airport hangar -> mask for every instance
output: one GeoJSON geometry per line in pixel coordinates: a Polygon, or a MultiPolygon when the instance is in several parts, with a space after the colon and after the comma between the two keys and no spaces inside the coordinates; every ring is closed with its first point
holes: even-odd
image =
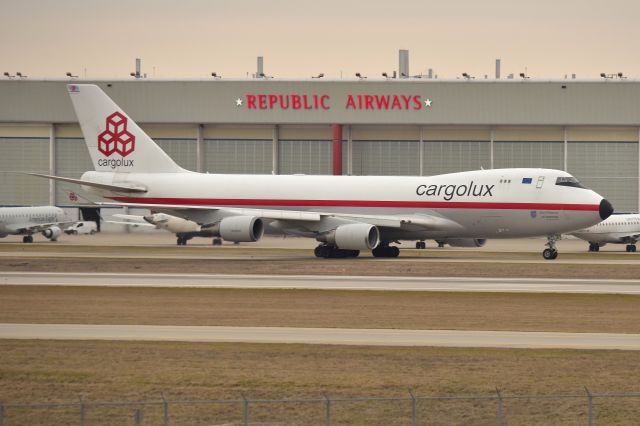
{"type": "Polygon", "coordinates": [[[78,79],[37,80],[28,79],[0,79],[0,171],[5,172],[0,190],[0,205],[71,204],[62,184],[12,172],[37,172],[77,178],[92,167],[65,85],[90,82],[100,85],[175,161],[186,169],[212,173],[287,174],[430,175],[484,168],[539,167],[566,170],[611,201],[618,212],[638,212],[640,200],[640,82],[625,80],[581,81],[493,80],[383,79],[327,79],[283,80],[266,78],[250,79],[170,80],[144,79],[87,81],[78,79]]]}

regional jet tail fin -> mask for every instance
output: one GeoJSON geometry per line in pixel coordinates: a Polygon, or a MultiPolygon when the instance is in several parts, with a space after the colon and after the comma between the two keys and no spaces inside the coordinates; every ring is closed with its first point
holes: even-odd
{"type": "Polygon", "coordinates": [[[149,173],[172,172],[184,172],[138,125],[96,85],[86,84],[71,84],[67,87],[93,163],[96,171],[149,173]]]}

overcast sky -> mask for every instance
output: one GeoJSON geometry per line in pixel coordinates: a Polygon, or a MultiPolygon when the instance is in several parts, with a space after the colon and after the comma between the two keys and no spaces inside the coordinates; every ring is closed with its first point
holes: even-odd
{"type": "Polygon", "coordinates": [[[585,0],[479,0],[475,1],[381,0],[356,1],[340,0],[293,1],[277,0],[108,0],[0,0],[0,72],[21,72],[32,77],[62,77],[68,71],[91,78],[126,77],[135,67],[135,57],[143,58],[143,73],[160,78],[204,78],[214,71],[226,77],[244,77],[256,70],[256,56],[264,55],[265,73],[279,77],[303,78],[322,72],[330,78],[353,77],[355,72],[377,77],[398,68],[398,49],[409,49],[411,74],[425,73],[429,67],[442,78],[455,78],[465,71],[480,78],[493,75],[495,59],[502,58],[502,74],[526,72],[534,78],[563,78],[565,74],[577,73],[578,78],[595,78],[601,73],[623,72],[633,78],[640,77],[640,0],[620,0],[613,2],[585,0]]]}

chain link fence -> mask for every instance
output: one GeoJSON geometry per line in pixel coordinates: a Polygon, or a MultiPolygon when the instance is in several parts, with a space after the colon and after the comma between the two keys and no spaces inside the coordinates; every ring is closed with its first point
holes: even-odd
{"type": "Polygon", "coordinates": [[[421,396],[411,393],[397,397],[331,397],[325,394],[320,398],[280,399],[192,400],[170,400],[163,398],[157,401],[95,402],[82,400],[68,403],[0,403],[0,426],[64,424],[78,424],[82,426],[98,424],[131,425],[167,425],[200,424],[233,426],[324,425],[378,425],[487,424],[507,425],[532,424],[582,424],[591,426],[595,424],[640,424],[640,393],[619,393],[597,394],[585,388],[584,392],[564,395],[506,395],[498,389],[492,394],[460,396],[421,396]]]}

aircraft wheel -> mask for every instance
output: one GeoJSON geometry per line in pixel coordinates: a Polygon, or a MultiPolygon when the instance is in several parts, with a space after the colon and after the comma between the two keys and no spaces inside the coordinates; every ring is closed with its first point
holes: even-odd
{"type": "Polygon", "coordinates": [[[218,238],[214,238],[212,242],[212,245],[217,246],[222,245],[222,239],[218,238]]]}
{"type": "Polygon", "coordinates": [[[314,253],[316,257],[321,258],[327,258],[331,257],[331,251],[332,251],[330,247],[326,245],[319,245],[314,249],[314,253]]]}
{"type": "Polygon", "coordinates": [[[389,258],[394,257],[398,257],[400,252],[399,247],[384,245],[386,246],[379,246],[372,250],[372,253],[374,257],[385,257],[389,258]]]}
{"type": "Polygon", "coordinates": [[[598,243],[595,243],[594,246],[594,250],[595,252],[599,252],[600,247],[598,243]]]}
{"type": "Polygon", "coordinates": [[[548,248],[544,250],[543,251],[543,258],[547,260],[552,260],[557,258],[558,254],[557,250],[556,250],[548,248]]]}
{"type": "Polygon", "coordinates": [[[426,247],[426,243],[423,241],[419,241],[417,242],[416,243],[416,249],[425,249],[426,247]]]}
{"type": "Polygon", "coordinates": [[[636,247],[635,245],[631,245],[631,252],[636,252],[636,247]]]}
{"type": "Polygon", "coordinates": [[[635,251],[635,246],[633,245],[627,245],[626,248],[626,252],[631,252],[635,251]]]}
{"type": "Polygon", "coordinates": [[[23,243],[33,243],[33,236],[29,235],[23,237],[23,243]]]}
{"type": "Polygon", "coordinates": [[[595,250],[594,244],[593,243],[589,243],[589,246],[588,251],[590,252],[594,252],[595,250]]]}

